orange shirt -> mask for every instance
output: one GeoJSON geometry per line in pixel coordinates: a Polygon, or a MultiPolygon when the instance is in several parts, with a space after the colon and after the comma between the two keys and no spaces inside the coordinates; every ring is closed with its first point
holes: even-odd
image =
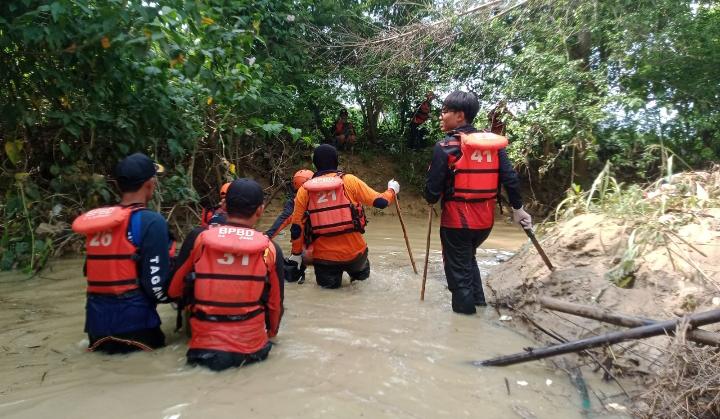
{"type": "MultiPolygon", "coordinates": [[[[313,241],[313,261],[350,262],[367,249],[367,245],[360,232],[352,232],[333,236],[322,236],[313,241]]],[[[389,189],[382,193],[376,191],[354,175],[344,174],[343,179],[345,191],[351,202],[355,204],[359,203],[366,206],[372,206],[376,199],[383,198],[392,204],[394,198],[394,191],[389,189]]],[[[301,230],[300,236],[292,242],[292,254],[298,254],[302,253],[305,227],[304,220],[309,198],[308,191],[302,186],[298,191],[295,200],[295,205],[292,217],[292,223],[299,226],[301,230]]],[[[321,176],[337,176],[337,173],[329,173],[321,176]]]]}

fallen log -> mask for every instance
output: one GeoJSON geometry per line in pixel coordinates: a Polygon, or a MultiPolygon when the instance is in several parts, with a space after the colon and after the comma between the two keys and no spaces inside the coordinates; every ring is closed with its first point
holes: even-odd
{"type": "MultiPolygon", "coordinates": [[[[626,327],[635,327],[656,324],[657,320],[631,316],[624,314],[613,312],[605,308],[586,305],[568,302],[545,296],[537,297],[537,301],[542,307],[561,312],[626,327]]],[[[692,330],[687,332],[687,339],[693,342],[720,347],[720,334],[715,333],[704,330],[692,330]]]]}
{"type": "Polygon", "coordinates": [[[649,325],[641,326],[624,331],[616,332],[537,349],[527,347],[526,352],[513,354],[482,361],[475,361],[471,364],[477,366],[505,366],[564,354],[577,352],[583,350],[630,340],[640,339],[665,334],[673,335],[677,326],[683,321],[687,320],[689,329],[718,322],[720,321],[720,308],[700,313],[696,313],[683,318],[664,321],[649,325]]]}

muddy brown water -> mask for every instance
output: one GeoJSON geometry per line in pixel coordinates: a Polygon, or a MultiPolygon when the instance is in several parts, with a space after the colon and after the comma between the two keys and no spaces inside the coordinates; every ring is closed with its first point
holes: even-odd
{"type": "MultiPolygon", "coordinates": [[[[371,219],[366,237],[370,245],[372,275],[367,281],[350,284],[347,278],[340,290],[322,290],[315,283],[311,268],[305,284],[286,284],[285,315],[276,344],[266,362],[218,373],[185,365],[186,337],[173,332],[174,312],[166,305],[160,307],[169,346],[155,352],[113,356],[85,352],[88,340],[82,332],[84,317],[84,279],[81,273],[82,258],[58,260],[32,281],[19,274],[0,275],[0,418],[66,417],[71,418],[98,417],[122,418],[293,417],[327,418],[350,417],[389,417],[554,418],[609,417],[596,413],[582,413],[580,396],[565,374],[537,361],[505,368],[475,368],[470,361],[518,351],[535,344],[502,322],[492,308],[482,309],[473,317],[452,314],[449,294],[445,285],[437,230],[433,233],[426,299],[418,301],[425,247],[426,219],[406,218],[419,276],[412,273],[397,217],[385,216],[371,219]]],[[[499,222],[478,255],[482,271],[506,258],[527,239],[520,229],[499,222]]],[[[592,383],[604,392],[617,392],[610,386],[592,383]]],[[[288,248],[285,233],[278,239],[288,248]]]]}

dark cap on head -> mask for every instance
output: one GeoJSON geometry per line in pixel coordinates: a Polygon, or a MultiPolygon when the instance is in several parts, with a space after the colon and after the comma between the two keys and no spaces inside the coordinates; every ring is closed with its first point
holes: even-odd
{"type": "Polygon", "coordinates": [[[123,190],[131,189],[139,186],[159,173],[164,172],[164,168],[160,165],[156,163],[146,155],[142,153],[135,153],[121,160],[116,166],[114,171],[114,175],[119,187],[123,190]]]}
{"type": "Polygon", "coordinates": [[[233,181],[228,188],[225,200],[227,210],[230,215],[237,215],[245,217],[251,216],[264,201],[264,193],[262,187],[254,180],[246,178],[241,178],[233,181]]]}
{"type": "Polygon", "coordinates": [[[332,146],[328,144],[323,144],[315,148],[313,155],[313,163],[318,171],[336,170],[338,166],[338,159],[337,150],[332,146]]]}

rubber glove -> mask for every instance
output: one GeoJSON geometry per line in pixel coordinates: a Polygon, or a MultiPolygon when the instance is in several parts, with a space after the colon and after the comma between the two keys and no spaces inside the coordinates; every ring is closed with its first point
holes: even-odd
{"type": "Polygon", "coordinates": [[[521,225],[525,229],[532,229],[532,219],[530,215],[525,211],[523,207],[517,209],[513,209],[513,221],[521,225]]]}
{"type": "Polygon", "coordinates": [[[389,181],[388,182],[388,189],[390,189],[394,190],[395,194],[398,194],[400,191],[400,185],[396,180],[392,179],[389,181]]]}
{"type": "Polygon", "coordinates": [[[297,268],[300,269],[302,262],[302,255],[300,254],[297,255],[293,254],[288,258],[288,261],[293,263],[296,264],[297,268]]]}

